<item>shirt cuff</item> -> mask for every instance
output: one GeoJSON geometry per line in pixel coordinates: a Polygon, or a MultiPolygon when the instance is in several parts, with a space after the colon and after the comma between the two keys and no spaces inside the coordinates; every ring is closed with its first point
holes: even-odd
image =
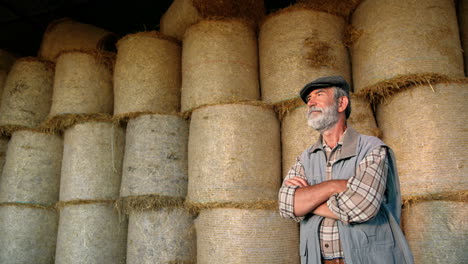
{"type": "Polygon", "coordinates": [[[339,217],[339,220],[345,224],[349,224],[349,222],[350,220],[348,215],[342,213],[342,212],[339,207],[338,198],[338,196],[341,194],[334,194],[328,199],[327,204],[328,207],[331,211],[332,212],[339,217]]]}

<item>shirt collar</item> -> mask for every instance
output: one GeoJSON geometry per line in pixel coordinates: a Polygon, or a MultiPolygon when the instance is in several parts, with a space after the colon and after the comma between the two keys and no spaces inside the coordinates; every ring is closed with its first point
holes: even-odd
{"type": "MultiPolygon", "coordinates": [[[[356,155],[356,149],[358,141],[359,135],[359,134],[356,130],[349,126],[348,127],[340,138],[338,143],[342,146],[341,154],[341,158],[351,157],[356,155]]],[[[324,142],[321,134],[319,138],[309,150],[310,153],[320,150],[324,151],[324,142]]]]}

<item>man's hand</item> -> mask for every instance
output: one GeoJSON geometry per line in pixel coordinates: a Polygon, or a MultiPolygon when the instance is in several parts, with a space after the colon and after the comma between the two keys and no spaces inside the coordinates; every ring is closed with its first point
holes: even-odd
{"type": "Polygon", "coordinates": [[[287,186],[295,186],[304,187],[309,186],[308,182],[304,179],[300,177],[295,177],[285,181],[284,184],[287,186]]]}

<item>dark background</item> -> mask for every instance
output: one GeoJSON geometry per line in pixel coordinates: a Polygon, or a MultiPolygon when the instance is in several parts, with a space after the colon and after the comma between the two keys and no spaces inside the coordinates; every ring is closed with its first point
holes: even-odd
{"type": "MultiPolygon", "coordinates": [[[[6,0],[0,0],[0,49],[6,50],[20,57],[27,56],[37,56],[43,34],[51,21],[65,17],[71,18],[80,22],[94,25],[115,33],[121,36],[142,31],[153,30],[159,30],[159,21],[161,16],[168,8],[173,0],[135,0],[131,1],[117,0],[6,0]]],[[[294,4],[295,0],[265,0],[265,8],[268,13],[294,4]]]]}

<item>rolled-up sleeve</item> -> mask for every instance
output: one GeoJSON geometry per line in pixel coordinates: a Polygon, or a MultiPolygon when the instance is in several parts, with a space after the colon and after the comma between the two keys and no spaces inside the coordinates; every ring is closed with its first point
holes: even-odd
{"type": "Polygon", "coordinates": [[[294,165],[288,172],[279,191],[278,197],[279,203],[279,212],[282,217],[295,220],[296,222],[300,222],[305,217],[296,217],[294,213],[294,198],[296,189],[300,186],[287,186],[283,183],[287,180],[296,177],[300,177],[306,179],[303,166],[298,158],[294,165]]]}
{"type": "Polygon", "coordinates": [[[359,223],[368,221],[377,214],[382,202],[384,195],[387,177],[388,166],[387,157],[387,151],[385,147],[380,147],[370,152],[360,163],[355,176],[351,177],[348,181],[347,186],[347,190],[341,193],[331,196],[327,202],[329,209],[339,217],[340,221],[347,224],[352,223],[359,223]]]}

